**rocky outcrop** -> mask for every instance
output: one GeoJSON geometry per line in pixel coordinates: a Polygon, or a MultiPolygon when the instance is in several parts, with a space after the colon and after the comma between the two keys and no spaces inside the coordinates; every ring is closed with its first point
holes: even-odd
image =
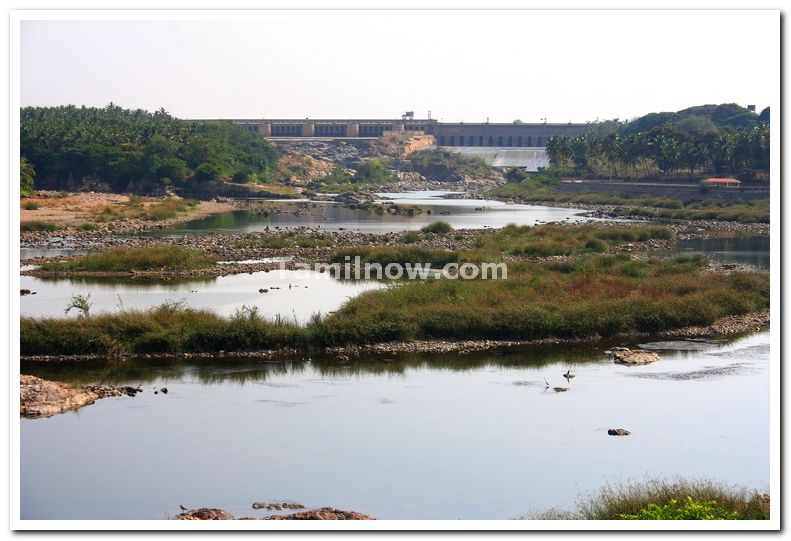
{"type": "Polygon", "coordinates": [[[610,350],[606,353],[610,355],[615,363],[629,365],[645,365],[659,360],[660,358],[659,354],[655,352],[639,349],[632,350],[625,347],[617,347],[610,350]]]}
{"type": "Polygon", "coordinates": [[[177,520],[234,520],[234,516],[230,513],[221,509],[211,508],[198,508],[200,509],[190,510],[179,514],[174,518],[177,520]]]}
{"type": "MultiPolygon", "coordinates": [[[[260,520],[375,520],[374,517],[353,511],[347,511],[328,507],[318,509],[299,512],[287,515],[275,515],[264,518],[260,520]]],[[[224,510],[213,508],[202,508],[198,509],[185,511],[175,516],[175,520],[259,520],[253,517],[239,517],[238,519],[232,514],[224,510]]]]}
{"type": "Polygon", "coordinates": [[[294,509],[304,509],[304,505],[297,503],[293,503],[285,502],[281,503],[261,502],[255,502],[251,505],[253,509],[273,510],[294,509]]]}
{"type": "Polygon", "coordinates": [[[325,507],[319,509],[294,513],[287,515],[274,515],[266,518],[265,520],[376,520],[372,516],[353,511],[348,511],[336,509],[329,507],[325,507]]]}
{"type": "Polygon", "coordinates": [[[627,430],[622,428],[618,428],[616,429],[608,429],[608,435],[613,436],[623,436],[630,435],[630,432],[627,430]]]}
{"type": "Polygon", "coordinates": [[[134,388],[103,386],[95,385],[83,387],[77,387],[64,383],[45,380],[31,375],[20,375],[20,415],[29,418],[49,417],[61,413],[92,404],[98,399],[113,396],[134,396],[140,389],[134,388]]]}

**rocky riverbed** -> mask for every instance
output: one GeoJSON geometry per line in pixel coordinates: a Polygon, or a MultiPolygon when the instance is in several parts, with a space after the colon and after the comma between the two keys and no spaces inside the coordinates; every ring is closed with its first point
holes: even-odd
{"type": "Polygon", "coordinates": [[[20,378],[20,415],[29,418],[49,417],[57,414],[76,409],[92,404],[98,399],[117,396],[134,396],[143,390],[139,388],[93,385],[79,387],[59,382],[45,380],[34,376],[22,374],[20,378]]]}

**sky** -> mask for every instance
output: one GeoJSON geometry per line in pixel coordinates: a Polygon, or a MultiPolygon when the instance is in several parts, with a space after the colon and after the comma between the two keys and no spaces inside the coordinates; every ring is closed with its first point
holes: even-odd
{"type": "Polygon", "coordinates": [[[267,11],[259,12],[177,12],[173,21],[173,12],[151,12],[141,21],[119,12],[89,15],[97,20],[63,20],[67,17],[89,18],[78,12],[29,15],[54,19],[20,21],[20,106],[80,105],[103,106],[111,101],[126,108],[164,109],[181,118],[398,118],[405,110],[444,121],[539,122],[579,122],[615,118],[626,119],[657,111],[673,111],[704,103],[756,104],[759,111],[768,105],[779,105],[780,14],[775,11],[267,11]]]}

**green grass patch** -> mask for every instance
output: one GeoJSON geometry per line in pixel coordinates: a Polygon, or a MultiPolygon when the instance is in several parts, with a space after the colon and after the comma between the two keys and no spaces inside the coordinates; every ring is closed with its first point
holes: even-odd
{"type": "Polygon", "coordinates": [[[673,238],[673,230],[662,226],[602,226],[586,224],[578,226],[565,226],[543,225],[534,227],[510,225],[498,230],[481,233],[475,249],[463,253],[466,259],[480,261],[498,260],[503,255],[534,257],[566,256],[598,252],[604,252],[613,247],[626,243],[654,240],[669,240],[673,238]]]}
{"type": "Polygon", "coordinates": [[[431,224],[425,226],[420,230],[424,233],[437,234],[447,234],[453,230],[452,226],[448,223],[443,221],[438,221],[431,224]]]}
{"type": "MultiPolygon", "coordinates": [[[[481,339],[526,340],[544,338],[583,338],[641,333],[656,333],[693,325],[709,325],[721,317],[760,310],[769,306],[769,275],[762,272],[739,272],[713,275],[705,269],[708,260],[701,257],[632,260],[628,255],[587,255],[566,261],[510,263],[506,280],[436,280],[400,282],[399,286],[362,293],[325,318],[316,318],[309,325],[280,328],[276,334],[267,326],[277,322],[261,322],[261,329],[269,329],[253,340],[257,326],[248,334],[225,319],[184,310],[152,326],[148,312],[131,312],[80,319],[21,319],[21,346],[23,355],[43,354],[100,353],[115,351],[230,351],[243,348],[264,349],[286,346],[301,348],[364,344],[395,340],[449,339],[454,340],[481,339]],[[189,329],[190,340],[172,338],[189,329]]],[[[333,259],[343,264],[346,255],[360,255],[365,261],[382,263],[431,261],[440,265],[456,259],[459,254],[418,250],[412,247],[341,251],[333,259]]]]}
{"type": "Polygon", "coordinates": [[[24,232],[45,231],[49,232],[57,230],[58,228],[56,224],[50,222],[38,221],[28,221],[20,223],[20,231],[24,232]]]}
{"type": "Polygon", "coordinates": [[[39,204],[34,201],[25,201],[21,207],[25,210],[37,210],[40,208],[39,204]]]}
{"type": "Polygon", "coordinates": [[[440,268],[449,263],[455,263],[459,261],[459,253],[454,251],[431,249],[425,249],[416,247],[407,246],[403,247],[350,248],[340,250],[330,257],[329,262],[343,264],[349,262],[354,262],[357,256],[362,264],[371,263],[386,265],[392,263],[404,265],[408,263],[429,263],[434,267],[440,268]]]}
{"type": "Polygon", "coordinates": [[[123,248],[71,258],[67,261],[45,263],[40,268],[45,271],[82,272],[119,272],[157,270],[178,271],[191,270],[211,267],[216,262],[214,257],[204,255],[198,252],[175,246],[156,246],[158,247],[123,248]]]}
{"type": "Polygon", "coordinates": [[[607,485],[598,491],[582,498],[575,511],[555,510],[531,515],[525,518],[542,519],[621,520],[769,520],[768,501],[757,492],[708,480],[661,480],[607,485]]]}
{"type": "Polygon", "coordinates": [[[732,221],[742,223],[769,223],[770,211],[768,199],[743,202],[722,200],[688,201],[664,197],[641,196],[637,197],[626,197],[614,194],[587,193],[575,194],[557,192],[548,187],[537,185],[532,179],[518,183],[510,183],[495,189],[488,193],[495,196],[516,198],[528,202],[553,202],[574,204],[611,205],[621,207],[618,212],[623,215],[660,219],[732,221]]]}

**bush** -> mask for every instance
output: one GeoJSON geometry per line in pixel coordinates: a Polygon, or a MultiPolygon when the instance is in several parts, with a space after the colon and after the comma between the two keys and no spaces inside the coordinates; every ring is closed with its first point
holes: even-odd
{"type": "Polygon", "coordinates": [[[425,226],[420,230],[425,233],[438,234],[446,234],[453,230],[452,226],[446,222],[443,221],[439,221],[425,226]]]}
{"type": "Polygon", "coordinates": [[[623,514],[619,517],[626,520],[735,520],[739,518],[738,513],[722,508],[714,501],[693,500],[691,496],[687,496],[686,500],[681,505],[675,498],[665,505],[650,504],[645,508],[634,514],[623,514]]]}
{"type": "Polygon", "coordinates": [[[40,208],[39,204],[34,201],[26,201],[23,205],[23,209],[26,210],[37,210],[40,208]]]}
{"type": "Polygon", "coordinates": [[[20,231],[24,232],[41,231],[45,231],[49,232],[57,230],[57,226],[53,223],[49,222],[35,221],[28,221],[20,223],[20,231]]]}
{"type": "Polygon", "coordinates": [[[420,238],[417,232],[413,231],[407,231],[403,236],[402,240],[404,243],[411,244],[417,242],[420,238]]]}

